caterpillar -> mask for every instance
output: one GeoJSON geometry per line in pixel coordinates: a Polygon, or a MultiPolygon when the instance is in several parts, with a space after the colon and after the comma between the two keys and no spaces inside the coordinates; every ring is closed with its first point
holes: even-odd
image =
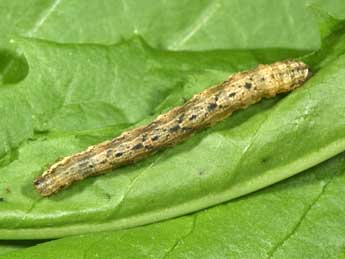
{"type": "Polygon", "coordinates": [[[288,60],[266,65],[258,65],[255,69],[237,73],[231,76],[227,80],[200,93],[195,95],[181,106],[174,108],[158,117],[147,125],[132,129],[111,140],[92,146],[81,152],[64,158],[52,165],[40,176],[33,183],[37,191],[43,196],[48,196],[59,191],[59,190],[87,177],[105,173],[110,169],[133,163],[148,156],[156,151],[173,145],[184,140],[196,131],[209,126],[229,116],[235,111],[255,103],[264,98],[270,98],[280,93],[290,91],[302,85],[310,75],[307,65],[300,61],[288,60]]]}

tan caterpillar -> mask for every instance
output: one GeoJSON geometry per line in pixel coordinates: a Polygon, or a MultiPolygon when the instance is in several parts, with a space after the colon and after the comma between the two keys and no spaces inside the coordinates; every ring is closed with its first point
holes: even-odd
{"type": "Polygon", "coordinates": [[[302,84],[308,77],[310,70],[303,62],[289,60],[266,65],[259,65],[256,69],[235,74],[222,83],[195,95],[183,105],[175,108],[159,116],[149,124],[141,127],[132,129],[111,140],[90,147],[84,151],[64,158],[51,166],[39,177],[34,182],[34,186],[42,196],[48,196],[73,183],[87,177],[104,173],[109,169],[119,167],[136,161],[145,157],[162,148],[181,142],[197,130],[211,125],[227,117],[234,111],[248,106],[259,101],[264,97],[268,98],[273,97],[279,93],[291,91],[302,84]]]}

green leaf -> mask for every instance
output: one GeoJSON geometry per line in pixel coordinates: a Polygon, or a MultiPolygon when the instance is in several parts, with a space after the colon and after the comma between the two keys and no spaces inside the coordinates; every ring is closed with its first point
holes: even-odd
{"type": "MultiPolygon", "coordinates": [[[[286,48],[315,49],[319,46],[318,34],[301,2],[247,1],[194,2],[170,1],[166,7],[160,3],[126,1],[127,8],[119,1],[17,1],[1,0],[0,83],[0,238],[30,238],[53,237],[112,228],[125,227],[150,222],[196,210],[219,202],[251,191],[298,172],[343,150],[344,131],[343,78],[344,57],[339,57],[343,52],[344,34],[336,19],[325,27],[331,33],[335,27],[339,32],[330,36],[319,54],[304,58],[317,73],[304,89],[285,97],[264,102],[236,114],[224,123],[197,135],[184,144],[163,152],[136,165],[115,171],[110,175],[88,180],[52,198],[42,199],[32,190],[32,179],[56,159],[118,134],[126,128],[145,123],[159,113],[181,103],[193,94],[237,71],[281,59],[299,57],[309,53],[286,48]],[[16,34],[61,42],[71,42],[83,44],[63,44],[19,38],[11,34],[16,34]],[[171,53],[150,48],[145,42],[156,48],[200,51],[171,53]],[[243,51],[201,51],[207,49],[225,49],[242,47],[243,51]],[[143,36],[130,41],[124,41],[137,33],[143,36]],[[121,44],[110,46],[86,44],[91,43],[109,44],[117,42],[121,44]],[[287,49],[268,49],[281,46],[287,49]]],[[[18,253],[12,253],[13,257],[61,257],[61,252],[67,257],[134,257],[141,256],[164,257],[216,257],[264,258],[268,255],[295,257],[303,257],[335,258],[342,253],[344,231],[343,227],[342,178],[344,160],[341,156],[294,179],[244,198],[189,216],[132,230],[62,239],[18,253]]],[[[1,242],[0,254],[21,247],[21,243],[1,242]]]]}
{"type": "Polygon", "coordinates": [[[60,258],[62,254],[67,258],[200,258],[312,258],[316,259],[343,258],[345,241],[344,213],[345,209],[345,195],[343,189],[345,182],[345,153],[340,155],[297,176],[247,196],[191,215],[128,230],[91,234],[66,238],[41,244],[37,246],[8,254],[5,258],[60,258]]]}
{"type": "MultiPolygon", "coordinates": [[[[1,97],[3,119],[1,134],[3,141],[0,146],[0,153],[4,154],[1,171],[1,196],[5,200],[0,208],[0,223],[3,229],[1,233],[3,238],[8,235],[23,236],[20,230],[29,231],[27,237],[39,237],[37,231],[28,228],[55,225],[52,231],[45,231],[44,237],[80,232],[79,225],[89,228],[93,220],[112,221],[119,210],[119,204],[126,202],[125,197],[136,179],[149,165],[151,174],[155,172],[158,183],[167,177],[159,173],[167,165],[171,173],[180,168],[172,166],[179,159],[189,159],[184,151],[197,144],[205,132],[183,145],[158,155],[135,165],[118,170],[116,174],[90,179],[48,199],[41,199],[32,187],[32,180],[49,164],[58,158],[85,148],[90,145],[118,134],[121,129],[146,118],[152,113],[158,113],[166,106],[174,106],[182,103],[184,98],[224,78],[233,71],[248,68],[259,62],[268,62],[288,56],[301,54],[289,51],[268,55],[263,51],[243,52],[221,51],[206,53],[175,53],[153,50],[139,40],[108,47],[96,45],[62,45],[46,42],[18,39],[18,44],[28,61],[30,74],[21,83],[3,89],[1,97]],[[16,107],[17,117],[11,116],[10,107],[16,107]],[[155,166],[151,165],[158,157],[163,160],[155,166]],[[63,232],[56,232],[60,228],[63,232]]],[[[269,101],[246,111],[248,117],[259,109],[265,109],[276,101],[269,101]]],[[[190,198],[194,195],[203,195],[203,191],[193,188],[190,198]]],[[[199,171],[207,168],[194,168],[198,171],[193,177],[199,177],[199,171]]],[[[241,123],[242,118],[231,122],[236,124],[241,123]]],[[[154,190],[154,181],[147,186],[154,190]]],[[[202,147],[197,147],[197,152],[204,152],[202,147]]],[[[162,195],[159,207],[165,203],[162,195]]],[[[184,190],[188,192],[189,187],[185,185],[184,190]]],[[[143,179],[150,175],[145,173],[143,179]]],[[[214,133],[216,138],[220,134],[214,133]]]]}
{"type": "Polygon", "coordinates": [[[5,240],[0,240],[0,255],[3,255],[17,250],[26,248],[37,244],[41,241],[33,240],[17,240],[13,241],[5,240]]]}
{"type": "Polygon", "coordinates": [[[328,12],[333,16],[339,19],[344,19],[345,17],[345,6],[343,1],[341,0],[313,0],[312,2],[311,0],[312,5],[318,6],[319,8],[328,12]]]}
{"type": "MultiPolygon", "coordinates": [[[[344,23],[319,10],[322,18],[325,41],[320,52],[303,56],[311,52],[290,49],[315,49],[320,45],[317,30],[301,1],[234,1],[196,2],[172,1],[168,2],[132,1],[52,1],[30,0],[26,1],[0,0],[0,34],[0,186],[0,238],[46,238],[133,226],[187,213],[250,192],[296,173],[344,150],[344,65],[344,23]],[[56,159],[83,149],[89,145],[115,136],[127,128],[145,123],[161,112],[182,103],[184,99],[237,71],[250,68],[257,64],[301,56],[311,66],[315,76],[306,86],[287,96],[265,101],[244,111],[239,112],[218,126],[198,134],[185,143],[135,165],[114,171],[111,175],[90,179],[48,199],[42,199],[33,191],[32,180],[56,159]],[[195,52],[169,52],[156,49],[191,50],[195,52]],[[30,40],[26,37],[37,37],[51,41],[30,40]],[[76,44],[59,44],[50,41],[80,43],[76,44]],[[222,51],[203,51],[207,49],[226,49],[222,51]],[[129,41],[136,34],[142,35],[129,41]]],[[[129,230],[74,237],[46,243],[31,249],[7,255],[15,257],[68,257],[168,257],[172,258],[203,257],[265,258],[269,256],[283,258],[338,258],[343,254],[344,240],[342,191],[344,166],[344,154],[287,181],[240,199],[192,215],[129,230]]],[[[31,245],[38,241],[1,241],[0,254],[31,245]]],[[[328,9],[341,15],[342,4],[335,7],[324,1],[328,9]]]]}
{"type": "Polygon", "coordinates": [[[182,0],[171,1],[101,0],[97,1],[89,0],[81,2],[77,0],[26,0],[25,2],[16,0],[0,0],[0,15],[2,19],[0,26],[0,33],[5,36],[1,40],[6,41],[6,34],[19,34],[23,36],[38,38],[59,42],[88,43],[98,43],[105,44],[116,43],[131,38],[135,35],[140,35],[152,46],[165,49],[184,50],[270,48],[290,48],[301,49],[318,48],[319,44],[318,30],[311,18],[311,13],[304,7],[307,1],[281,1],[261,0],[254,1],[248,0],[241,1],[233,0],[226,0],[210,1],[204,0],[195,2],[182,0]]]}
{"type": "Polygon", "coordinates": [[[214,205],[259,189],[298,173],[335,155],[345,149],[345,128],[344,79],[345,55],[326,63],[304,86],[285,97],[268,100],[237,113],[227,120],[194,136],[186,142],[134,165],[115,170],[107,175],[86,180],[50,198],[40,198],[33,188],[31,181],[51,163],[60,157],[68,155],[116,135],[129,126],[146,123],[153,115],[180,104],[187,98],[236,71],[247,69],[259,63],[267,63],[277,60],[302,56],[307,52],[286,50],[262,50],[187,52],[169,52],[150,48],[139,38],[112,46],[64,44],[21,38],[16,38],[13,42],[26,58],[29,73],[23,80],[16,84],[1,89],[0,101],[1,109],[0,152],[3,156],[0,171],[0,194],[3,199],[0,209],[0,238],[49,238],[88,232],[131,227],[181,215],[214,205]],[[14,106],[16,117],[12,115],[14,106]]]}
{"type": "Polygon", "coordinates": [[[88,43],[113,44],[131,38],[135,35],[141,35],[150,45],[158,48],[180,50],[230,49],[237,48],[243,49],[252,48],[280,48],[317,49],[320,43],[317,26],[312,21],[310,12],[306,9],[304,0],[293,3],[277,1],[273,6],[270,0],[248,1],[243,1],[239,4],[236,0],[211,2],[207,1],[191,2],[182,0],[162,2],[147,0],[139,2],[135,1],[109,0],[94,1],[90,0],[81,2],[77,0],[30,0],[24,1],[0,0],[0,14],[2,18],[0,26],[0,85],[16,83],[28,71],[21,71],[14,81],[12,77],[18,73],[17,59],[12,60],[13,53],[7,53],[9,48],[15,51],[9,43],[13,34],[65,43],[88,43]],[[228,10],[233,10],[232,15],[228,15],[228,10]],[[271,13],[272,8],[277,11],[271,13]],[[247,18],[250,13],[251,20],[247,18]]]}

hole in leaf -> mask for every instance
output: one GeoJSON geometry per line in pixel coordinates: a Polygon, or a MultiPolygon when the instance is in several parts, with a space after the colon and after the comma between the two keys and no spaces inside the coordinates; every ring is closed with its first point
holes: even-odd
{"type": "Polygon", "coordinates": [[[4,49],[0,49],[0,83],[6,85],[11,84],[15,84],[21,81],[27,76],[29,69],[29,67],[25,57],[23,55],[19,55],[13,51],[8,50],[4,49]]]}

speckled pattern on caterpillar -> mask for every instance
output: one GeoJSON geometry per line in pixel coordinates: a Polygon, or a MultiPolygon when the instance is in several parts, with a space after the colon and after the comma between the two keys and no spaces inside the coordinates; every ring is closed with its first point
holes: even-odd
{"type": "Polygon", "coordinates": [[[236,110],[245,108],[250,105],[257,102],[263,98],[270,98],[280,93],[291,91],[304,83],[309,76],[309,68],[302,62],[290,60],[266,65],[260,65],[255,69],[234,74],[225,81],[194,96],[183,105],[175,108],[157,117],[154,121],[147,125],[127,131],[112,140],[90,147],[84,151],[65,158],[52,165],[40,176],[34,182],[34,186],[42,196],[48,196],[71,184],[76,181],[81,180],[87,177],[104,173],[109,169],[132,163],[149,155],[162,148],[170,146],[182,141],[197,130],[211,125],[227,117],[236,110]]]}

